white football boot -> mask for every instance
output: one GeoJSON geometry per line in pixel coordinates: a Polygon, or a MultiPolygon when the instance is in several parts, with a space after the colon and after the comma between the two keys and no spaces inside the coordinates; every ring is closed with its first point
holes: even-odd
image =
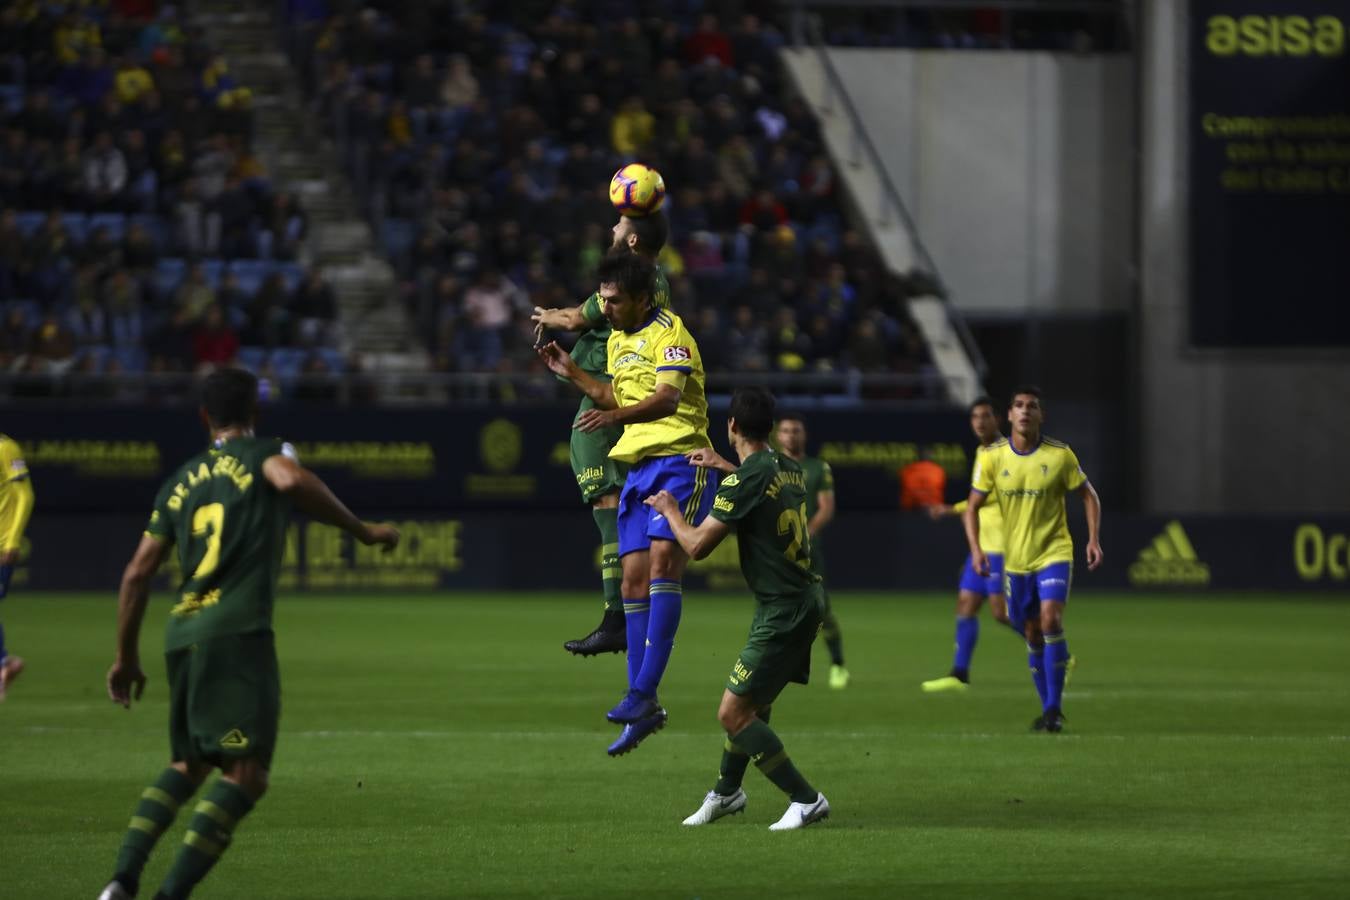
{"type": "Polygon", "coordinates": [[[118,881],[114,880],[109,883],[98,896],[98,900],[132,900],[132,895],[128,893],[118,881]]]}
{"type": "Polygon", "coordinates": [[[779,831],[803,828],[828,817],[830,813],[830,805],[823,794],[818,793],[816,800],[809,804],[792,802],[783,816],[779,821],[769,827],[770,830],[779,831]]]}
{"type": "Polygon", "coordinates": [[[734,795],[721,795],[713,791],[709,791],[699,809],[683,821],[683,825],[692,826],[709,824],[722,817],[742,812],[746,805],[747,797],[743,790],[738,788],[734,795]]]}

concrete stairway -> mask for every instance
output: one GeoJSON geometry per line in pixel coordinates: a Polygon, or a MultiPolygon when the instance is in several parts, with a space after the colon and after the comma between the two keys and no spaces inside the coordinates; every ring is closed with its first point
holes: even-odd
{"type": "Polygon", "coordinates": [[[232,74],[255,94],[255,150],[279,188],[296,194],[310,218],[305,262],[320,267],[337,294],[344,349],[360,353],[367,366],[394,371],[426,371],[427,355],[413,336],[411,323],[397,297],[395,273],[381,254],[330,142],[323,137],[321,127],[304,102],[298,77],[281,48],[281,23],[274,18],[275,4],[261,0],[201,0],[193,5],[192,23],[204,28],[209,45],[226,56],[232,74]]]}

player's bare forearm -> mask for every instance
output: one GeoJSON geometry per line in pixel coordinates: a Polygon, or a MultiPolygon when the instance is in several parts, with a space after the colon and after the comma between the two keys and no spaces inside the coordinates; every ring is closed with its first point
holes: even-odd
{"type": "Polygon", "coordinates": [[[719,454],[713,448],[709,447],[689,452],[686,457],[690,464],[700,468],[710,468],[728,474],[736,472],[737,467],[719,454]]]}
{"type": "Polygon", "coordinates": [[[117,632],[117,659],[120,664],[133,666],[138,663],[139,651],[139,635],[149,596],[150,582],[172,546],[170,542],[147,534],[143,536],[132,559],[124,570],[119,589],[117,632]]]}
{"type": "Polygon", "coordinates": [[[550,329],[574,331],[587,330],[593,327],[586,319],[583,312],[583,306],[565,308],[549,308],[535,307],[532,320],[544,328],[550,329]]]}
{"type": "Polygon", "coordinates": [[[664,517],[669,525],[678,543],[695,560],[703,560],[719,545],[729,532],[730,527],[708,515],[698,526],[693,526],[684,518],[679,505],[672,494],[666,491],[661,491],[643,501],[664,517]]]}
{"type": "Polygon", "coordinates": [[[614,412],[614,424],[637,424],[657,421],[677,413],[681,392],[669,385],[658,384],[653,394],[636,404],[630,406],[616,408],[614,412]]]}
{"type": "Polygon", "coordinates": [[[1079,492],[1083,500],[1088,528],[1089,541],[1096,543],[1099,539],[1102,509],[1099,495],[1089,481],[1085,481],[1079,492]]]}
{"type": "Polygon", "coordinates": [[[817,494],[818,509],[816,513],[808,523],[808,532],[813,537],[821,533],[824,529],[835,517],[836,507],[835,494],[831,491],[822,491],[817,494]]]}
{"type": "Polygon", "coordinates": [[[972,490],[967,500],[966,507],[962,513],[962,521],[972,556],[978,557],[981,553],[979,543],[979,524],[978,511],[985,501],[986,496],[980,492],[972,490]]]}

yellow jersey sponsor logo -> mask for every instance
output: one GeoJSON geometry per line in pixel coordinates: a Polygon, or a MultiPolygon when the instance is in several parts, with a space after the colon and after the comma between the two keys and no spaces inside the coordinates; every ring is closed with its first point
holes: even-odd
{"type": "Polygon", "coordinates": [[[728,513],[734,511],[734,502],[720,495],[714,498],[713,507],[715,510],[728,513]]]}
{"type": "Polygon", "coordinates": [[[1165,585],[1196,586],[1209,585],[1211,576],[1209,566],[1200,561],[1180,521],[1170,521],[1149,546],[1140,551],[1138,558],[1129,568],[1128,575],[1131,584],[1138,586],[1161,586],[1165,585]]]}
{"type": "Polygon", "coordinates": [[[200,595],[190,592],[183,594],[179,603],[170,610],[170,615],[176,618],[193,617],[204,609],[217,605],[220,600],[221,592],[218,588],[200,595]]]}

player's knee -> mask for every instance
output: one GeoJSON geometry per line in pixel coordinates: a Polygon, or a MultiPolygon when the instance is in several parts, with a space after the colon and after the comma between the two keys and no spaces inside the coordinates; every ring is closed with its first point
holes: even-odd
{"type": "Polygon", "coordinates": [[[199,786],[208,776],[212,770],[212,766],[204,762],[182,760],[171,763],[173,768],[199,786]]]}
{"type": "Polygon", "coordinates": [[[646,577],[628,576],[623,576],[621,589],[622,596],[629,599],[638,599],[646,597],[649,591],[649,581],[646,577]]]}
{"type": "Polygon", "coordinates": [[[1041,610],[1040,626],[1042,633],[1057,633],[1062,631],[1062,612],[1054,607],[1041,610]]]}
{"type": "Polygon", "coordinates": [[[255,803],[262,798],[269,786],[269,771],[256,759],[244,759],[236,762],[226,769],[224,773],[226,779],[234,783],[247,793],[255,803]]]}
{"type": "Polygon", "coordinates": [[[718,722],[728,735],[736,735],[747,726],[754,715],[754,709],[736,699],[724,698],[718,710],[718,722]]]}

